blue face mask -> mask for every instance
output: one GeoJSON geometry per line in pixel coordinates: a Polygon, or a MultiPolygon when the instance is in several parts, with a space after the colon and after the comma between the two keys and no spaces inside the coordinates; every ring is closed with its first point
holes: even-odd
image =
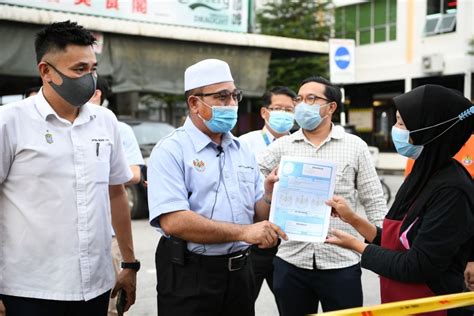
{"type": "Polygon", "coordinates": [[[320,108],[330,105],[328,104],[321,106],[317,104],[310,105],[303,102],[296,105],[295,110],[295,119],[299,126],[304,129],[310,131],[314,130],[321,124],[322,120],[328,116],[322,118],[320,115],[320,108]]]}
{"type": "Polygon", "coordinates": [[[288,133],[293,126],[294,124],[294,114],[283,111],[272,111],[269,118],[268,123],[271,129],[280,134],[287,133],[288,133]]]}
{"type": "Polygon", "coordinates": [[[206,120],[201,118],[209,130],[214,133],[225,133],[230,131],[235,125],[237,121],[238,113],[238,106],[211,106],[203,102],[207,106],[211,108],[212,112],[212,116],[210,120],[206,120]]]}
{"type": "Polygon", "coordinates": [[[472,106],[468,109],[467,109],[458,115],[452,118],[436,124],[411,131],[406,130],[393,126],[391,134],[392,134],[392,140],[395,146],[398,153],[406,157],[411,158],[416,160],[420,155],[425,145],[429,144],[440,137],[461,121],[474,114],[474,106],[472,106]],[[448,123],[452,123],[450,125],[437,135],[429,140],[424,142],[422,145],[414,145],[409,142],[410,133],[414,133],[421,132],[447,124],[448,123]]]}
{"type": "Polygon", "coordinates": [[[398,153],[403,156],[416,160],[420,155],[424,147],[423,145],[414,145],[409,142],[410,132],[407,130],[401,129],[397,127],[393,126],[391,133],[393,142],[398,153]]]}

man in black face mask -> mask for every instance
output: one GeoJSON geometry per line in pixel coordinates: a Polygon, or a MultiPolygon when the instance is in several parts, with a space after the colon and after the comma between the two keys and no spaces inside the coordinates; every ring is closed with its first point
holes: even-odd
{"type": "Polygon", "coordinates": [[[96,39],[90,33],[76,23],[66,22],[51,24],[37,34],[35,45],[39,72],[44,84],[38,95],[0,108],[0,291],[8,316],[77,315],[106,315],[111,288],[113,296],[122,288],[127,299],[125,311],[134,303],[136,278],[139,265],[134,256],[129,209],[123,185],[132,176],[124,155],[115,117],[109,110],[86,103],[95,92],[97,62],[92,46],[96,39]],[[111,239],[110,223],[111,219],[123,258],[122,269],[115,282],[110,249],[111,239]]]}

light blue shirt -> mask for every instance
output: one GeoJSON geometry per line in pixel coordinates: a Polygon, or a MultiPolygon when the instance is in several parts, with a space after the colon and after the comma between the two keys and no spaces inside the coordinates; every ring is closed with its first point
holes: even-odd
{"type": "MultiPolygon", "coordinates": [[[[205,134],[197,129],[188,116],[184,125],[158,143],[153,150],[148,163],[148,194],[150,221],[151,225],[161,230],[158,217],[163,214],[183,210],[191,210],[205,217],[218,221],[240,224],[253,224],[255,202],[263,197],[263,179],[261,175],[253,153],[246,144],[241,144],[238,139],[230,133],[223,134],[222,143],[223,153],[217,156],[218,152],[217,145],[205,134]],[[221,180],[219,185],[220,173],[221,180]]],[[[246,248],[250,245],[243,242],[216,244],[199,244],[188,242],[188,250],[198,254],[211,255],[221,255],[235,252],[246,248]]]]}
{"type": "Polygon", "coordinates": [[[144,160],[141,153],[139,146],[132,128],[124,122],[118,121],[118,128],[122,142],[123,148],[127,161],[129,165],[144,165],[144,160]]]}

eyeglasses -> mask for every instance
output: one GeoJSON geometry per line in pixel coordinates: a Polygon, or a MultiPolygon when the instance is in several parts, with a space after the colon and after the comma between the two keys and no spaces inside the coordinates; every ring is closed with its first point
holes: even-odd
{"type": "Polygon", "coordinates": [[[237,90],[237,89],[232,92],[228,91],[230,90],[225,89],[217,92],[212,93],[208,93],[194,94],[196,96],[200,96],[204,97],[209,96],[214,96],[215,99],[218,99],[223,102],[228,101],[229,101],[231,97],[234,101],[238,102],[242,101],[243,93],[241,90],[237,90]]]}
{"type": "Polygon", "coordinates": [[[304,97],[300,95],[294,98],[294,102],[297,104],[298,104],[304,101],[306,103],[310,105],[316,104],[315,103],[319,100],[323,100],[328,102],[329,103],[334,101],[332,101],[327,99],[316,95],[310,94],[304,97]]]}
{"type": "Polygon", "coordinates": [[[267,107],[267,110],[272,111],[281,111],[289,113],[294,113],[294,108],[284,107],[274,106],[276,107],[267,107]]]}

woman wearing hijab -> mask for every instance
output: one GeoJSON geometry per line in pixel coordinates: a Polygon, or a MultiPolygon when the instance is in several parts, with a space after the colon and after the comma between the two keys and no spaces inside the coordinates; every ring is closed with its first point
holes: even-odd
{"type": "MultiPolygon", "coordinates": [[[[326,242],[351,249],[362,254],[361,266],[380,275],[381,302],[384,303],[460,292],[464,291],[463,272],[471,254],[472,240],[474,233],[474,184],[469,174],[461,164],[452,158],[470,137],[474,123],[474,106],[456,91],[435,85],[425,85],[393,99],[397,109],[397,121],[392,130],[392,139],[399,154],[416,159],[412,172],[405,180],[397,194],[396,198],[383,223],[383,229],[375,226],[353,212],[342,198],[336,196],[326,203],[333,208],[333,214],[352,225],[371,244],[366,244],[353,236],[338,230],[332,231],[326,242]]],[[[435,316],[448,315],[464,315],[463,310],[450,310],[422,314],[435,316]]]]}

